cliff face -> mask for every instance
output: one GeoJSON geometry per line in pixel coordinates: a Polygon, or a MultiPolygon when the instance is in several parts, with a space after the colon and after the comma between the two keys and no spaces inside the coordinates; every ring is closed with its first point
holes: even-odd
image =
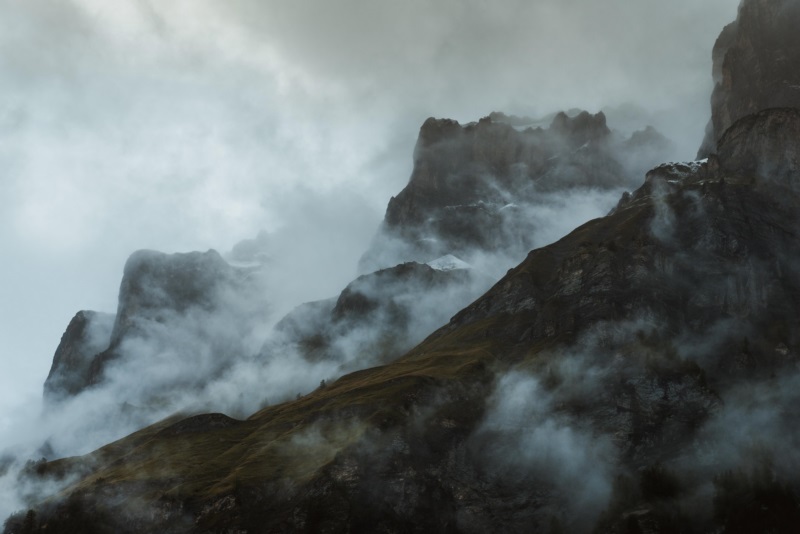
{"type": "Polygon", "coordinates": [[[648,154],[654,159],[646,164],[651,165],[670,149],[669,142],[653,130],[644,130],[628,140],[620,139],[609,130],[604,115],[582,112],[572,117],[564,113],[556,114],[548,128],[515,126],[518,122],[500,114],[463,126],[452,120],[430,118],[422,125],[414,154],[414,168],[408,184],[402,192],[390,200],[382,227],[370,248],[361,260],[360,271],[367,272],[406,261],[426,262],[443,255],[452,254],[469,262],[474,256],[488,253],[520,258],[531,249],[536,228],[530,213],[551,194],[589,187],[601,190],[616,190],[636,182],[633,176],[639,174],[637,155],[648,154]]]}
{"type": "Polygon", "coordinates": [[[737,20],[723,30],[715,45],[713,53],[713,75],[715,86],[711,101],[712,115],[699,157],[704,157],[713,152],[723,133],[739,119],[767,108],[786,107],[800,108],[800,35],[796,30],[800,23],[800,4],[793,0],[742,0],[737,20]]]}
{"type": "Polygon", "coordinates": [[[717,152],[722,166],[729,171],[738,171],[757,176],[761,179],[795,189],[800,182],[800,111],[797,107],[766,110],[739,120],[723,135],[718,144],[717,152]]]}
{"type": "MultiPolygon", "coordinates": [[[[86,510],[118,531],[397,532],[409,530],[458,532],[521,531],[620,532],[789,532],[800,521],[796,445],[800,443],[794,414],[800,359],[800,254],[797,179],[790,154],[753,141],[748,132],[769,132],[778,146],[792,144],[800,116],[774,109],[733,127],[719,156],[702,163],[660,165],[607,217],[591,221],[554,244],[533,251],[490,290],[405,356],[390,364],[349,374],[298,400],[267,408],[242,421],[195,419],[163,422],[83,458],[43,464],[38,477],[57,477],[72,471],[82,473],[66,492],[70,499],[40,508],[43,524],[75,526],[86,510]]],[[[338,303],[341,314],[357,314],[364,308],[354,289],[338,303]]]]}

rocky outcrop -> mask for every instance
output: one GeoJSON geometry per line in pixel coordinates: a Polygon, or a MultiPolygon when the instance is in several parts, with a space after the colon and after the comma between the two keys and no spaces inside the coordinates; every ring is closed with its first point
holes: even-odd
{"type": "MultiPolygon", "coordinates": [[[[216,251],[168,254],[144,250],[133,253],[126,263],[120,287],[117,315],[79,312],[69,325],[56,352],[50,374],[45,384],[45,395],[53,400],[77,394],[87,388],[102,382],[107,368],[113,361],[136,357],[141,348],[127,349],[125,344],[135,340],[150,342],[164,353],[175,352],[188,334],[182,330],[188,322],[230,323],[230,336],[235,339],[238,334],[244,335],[253,324],[264,319],[266,301],[259,289],[259,281],[255,271],[231,267],[216,251]]],[[[204,336],[202,324],[191,324],[196,331],[191,335],[204,336]]],[[[243,347],[227,347],[234,352],[244,352],[243,347]]],[[[145,399],[118,399],[122,401],[140,402],[145,399]]]]}
{"type": "MultiPolygon", "coordinates": [[[[572,116],[562,113],[555,114],[547,128],[515,126],[523,119],[497,114],[463,126],[453,120],[430,118],[422,125],[414,154],[414,167],[409,183],[401,193],[390,200],[382,228],[361,261],[360,271],[365,273],[408,261],[427,262],[448,253],[470,261],[474,255],[489,253],[521,258],[531,248],[535,229],[528,212],[548,194],[583,187],[610,189],[626,187],[633,179],[630,163],[637,157],[647,159],[645,170],[672,148],[651,129],[626,140],[613,135],[602,113],[592,115],[584,111],[572,116]]],[[[641,161],[632,166],[638,169],[642,165],[641,161]]]]}
{"type": "Polygon", "coordinates": [[[79,311],[72,319],[63,335],[55,353],[50,371],[44,385],[44,394],[47,401],[54,402],[78,393],[90,382],[90,369],[93,358],[109,346],[115,315],[91,311],[79,311]]]}
{"type": "Polygon", "coordinates": [[[360,276],[346,287],[337,298],[303,304],[282,319],[275,327],[277,337],[264,352],[285,351],[288,344],[308,360],[338,363],[342,372],[390,362],[418,343],[491,285],[491,278],[454,259],[432,264],[440,268],[412,262],[360,276]]]}
{"type": "Polygon", "coordinates": [[[715,87],[711,100],[712,115],[699,156],[704,157],[713,152],[723,133],[739,119],[768,108],[785,107],[800,108],[800,34],[796,31],[800,24],[800,5],[794,0],[743,0],[739,8],[737,20],[725,28],[717,40],[713,52],[713,75],[715,87]]]}

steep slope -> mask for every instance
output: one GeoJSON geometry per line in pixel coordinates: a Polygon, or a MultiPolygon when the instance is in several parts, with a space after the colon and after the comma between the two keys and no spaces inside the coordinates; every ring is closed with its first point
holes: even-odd
{"type": "Polygon", "coordinates": [[[699,156],[704,157],[713,152],[717,142],[728,128],[739,119],[767,108],[782,107],[800,108],[800,71],[797,67],[800,62],[800,35],[796,30],[800,23],[800,5],[794,0],[743,0],[740,5],[737,20],[723,29],[715,44],[713,52],[713,77],[715,86],[711,101],[712,115],[699,156]]]}
{"type": "Polygon", "coordinates": [[[392,364],[352,373],[298,400],[264,409],[243,422],[213,415],[161,422],[87,456],[42,464],[31,477],[49,483],[60,478],[67,486],[61,496],[38,506],[38,522],[55,532],[87,525],[96,531],[227,532],[426,532],[544,531],[659,532],[790,532],[800,520],[797,491],[800,480],[796,404],[800,356],[799,179],[795,161],[772,146],[795,146],[800,114],[791,110],[772,110],[738,121],[723,138],[719,156],[700,163],[663,165],[648,173],[646,182],[606,217],[591,221],[554,244],[536,250],[491,289],[409,353],[392,364]],[[772,136],[754,144],[751,132],[767,132],[772,136]]]}

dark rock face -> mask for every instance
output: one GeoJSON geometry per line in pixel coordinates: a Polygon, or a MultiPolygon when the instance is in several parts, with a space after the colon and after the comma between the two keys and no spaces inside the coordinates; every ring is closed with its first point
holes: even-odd
{"type": "Polygon", "coordinates": [[[737,20],[725,28],[716,42],[713,53],[713,74],[715,86],[711,101],[712,115],[699,157],[704,157],[713,152],[723,133],[739,119],[767,108],[788,107],[800,108],[800,35],[796,30],[800,23],[800,5],[794,0],[744,0],[740,6],[737,20]]]}
{"type": "Polygon", "coordinates": [[[44,386],[45,398],[49,401],[57,401],[81,391],[89,382],[91,362],[95,356],[109,346],[115,315],[91,311],[80,311],[73,317],[64,333],[54,356],[50,372],[44,386]]]}
{"type": "Polygon", "coordinates": [[[737,172],[755,176],[765,182],[773,182],[793,188],[800,186],[800,109],[792,108],[766,110],[740,119],[723,135],[718,144],[717,154],[723,169],[730,172],[737,172]]]}
{"type": "Polygon", "coordinates": [[[611,134],[602,113],[592,115],[584,111],[572,117],[562,112],[554,116],[548,128],[512,126],[528,119],[509,117],[498,113],[464,126],[452,120],[430,118],[421,127],[414,155],[414,168],[408,185],[400,194],[390,200],[383,225],[372,245],[361,260],[360,271],[368,272],[407,261],[426,262],[448,253],[470,261],[473,254],[502,253],[512,257],[522,257],[531,247],[535,229],[528,212],[549,193],[583,187],[606,189],[622,188],[634,180],[629,168],[643,164],[633,160],[646,156],[651,158],[641,172],[660,159],[659,155],[670,149],[669,143],[650,128],[626,141],[611,134]]]}

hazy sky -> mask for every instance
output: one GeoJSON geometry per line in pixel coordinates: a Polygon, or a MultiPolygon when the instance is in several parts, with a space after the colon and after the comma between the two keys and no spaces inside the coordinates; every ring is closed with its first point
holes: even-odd
{"type": "Polygon", "coordinates": [[[152,248],[170,252],[215,248],[222,251],[262,230],[274,232],[277,304],[335,295],[354,275],[357,260],[376,229],[389,198],[403,187],[411,170],[411,155],[418,127],[430,115],[470,122],[495,110],[536,115],[574,106],[594,110],[631,101],[668,120],[660,125],[692,158],[709,113],[711,47],[722,26],[734,19],[738,0],[605,0],[440,0],[372,1],[183,0],[0,0],[0,241],[3,253],[0,281],[0,446],[10,418],[39,399],[55,348],[71,316],[80,309],[114,311],[124,259],[135,249],[152,248]]]}

